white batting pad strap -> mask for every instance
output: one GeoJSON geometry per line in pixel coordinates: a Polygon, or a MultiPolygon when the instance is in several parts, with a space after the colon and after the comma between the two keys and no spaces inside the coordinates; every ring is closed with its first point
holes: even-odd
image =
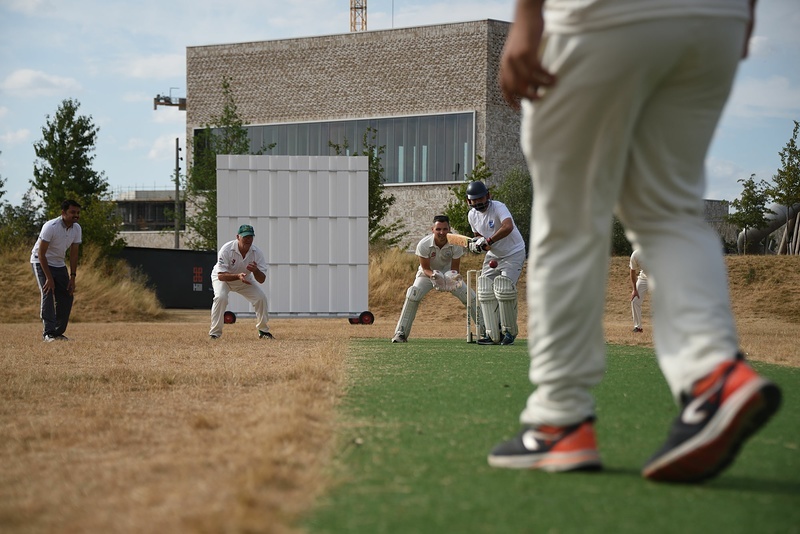
{"type": "Polygon", "coordinates": [[[501,329],[515,337],[518,335],[517,316],[518,309],[517,304],[517,292],[514,284],[510,278],[502,275],[496,277],[493,284],[494,294],[497,299],[500,318],[501,329]]]}

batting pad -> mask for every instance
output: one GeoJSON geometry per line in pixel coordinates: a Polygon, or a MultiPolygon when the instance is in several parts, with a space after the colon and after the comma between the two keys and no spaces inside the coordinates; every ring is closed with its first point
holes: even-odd
{"type": "Polygon", "coordinates": [[[494,294],[497,300],[500,318],[501,330],[515,337],[518,335],[517,316],[518,311],[517,304],[517,291],[511,279],[505,276],[501,275],[496,277],[493,284],[494,294]]]}
{"type": "Polygon", "coordinates": [[[497,343],[501,340],[500,318],[498,312],[498,302],[496,299],[491,278],[484,276],[480,276],[477,283],[478,287],[477,295],[480,306],[482,312],[487,336],[497,343]]]}

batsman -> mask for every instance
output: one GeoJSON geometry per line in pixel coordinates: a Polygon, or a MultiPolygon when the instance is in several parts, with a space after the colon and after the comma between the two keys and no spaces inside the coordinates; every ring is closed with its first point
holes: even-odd
{"type": "Polygon", "coordinates": [[[474,237],[468,244],[469,250],[474,253],[486,253],[477,283],[477,295],[485,326],[485,335],[479,337],[477,343],[483,345],[512,345],[518,333],[517,318],[518,306],[516,284],[520,275],[526,258],[525,243],[506,205],[499,201],[491,199],[491,195],[486,185],[481,181],[471,181],[466,188],[467,203],[470,207],[468,218],[474,237]]]}
{"type": "MultiPolygon", "coordinates": [[[[414,283],[408,288],[401,314],[391,343],[403,343],[408,340],[416,313],[420,302],[431,289],[451,292],[466,308],[467,300],[467,292],[471,291],[463,281],[459,273],[460,259],[466,251],[463,247],[450,243],[447,237],[450,231],[449,217],[437,214],[433,219],[432,233],[423,238],[417,245],[416,254],[419,260],[419,265],[414,283]]],[[[482,317],[479,310],[476,318],[474,309],[468,311],[478,326],[480,334],[484,332],[482,317]]],[[[475,296],[474,291],[470,298],[474,300],[475,296]]]]}

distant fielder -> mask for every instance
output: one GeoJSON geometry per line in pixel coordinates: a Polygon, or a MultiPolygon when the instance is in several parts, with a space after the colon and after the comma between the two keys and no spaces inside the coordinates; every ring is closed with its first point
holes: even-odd
{"type": "Polygon", "coordinates": [[[633,330],[634,334],[643,332],[642,323],[642,302],[648,291],[648,284],[647,269],[642,261],[640,252],[637,248],[630,256],[630,278],[632,287],[631,300],[631,308],[634,325],[633,330]]]}
{"type": "Polygon", "coordinates": [[[479,336],[477,343],[484,345],[498,344],[511,345],[518,334],[517,317],[518,306],[516,284],[526,259],[525,244],[509,210],[503,203],[492,199],[489,190],[482,181],[473,181],[468,184],[466,192],[467,202],[472,209],[468,212],[468,219],[475,237],[469,244],[470,251],[477,253],[486,252],[481,275],[478,279],[478,300],[485,323],[486,336],[479,336]]]}
{"type": "MultiPolygon", "coordinates": [[[[409,338],[413,322],[420,302],[431,289],[450,292],[466,306],[468,289],[458,272],[460,267],[460,259],[465,251],[463,247],[449,243],[447,237],[450,230],[449,218],[444,215],[436,215],[433,220],[432,232],[418,243],[416,251],[420,264],[413,285],[408,288],[405,300],[392,342],[397,343],[406,342],[409,338]]],[[[472,315],[472,319],[478,323],[480,333],[484,332],[482,317],[479,310],[477,319],[474,310],[468,310],[472,315]]],[[[475,298],[474,293],[471,298],[475,298]]]]}
{"type": "Polygon", "coordinates": [[[254,233],[253,227],[245,224],[240,226],[235,240],[225,243],[220,249],[217,262],[211,273],[214,296],[211,313],[211,327],[209,333],[210,339],[218,339],[222,334],[224,314],[228,304],[229,291],[237,292],[248,300],[255,308],[259,339],[274,339],[268,328],[268,308],[267,297],[259,286],[265,282],[268,267],[263,253],[257,246],[253,245],[254,233]]]}

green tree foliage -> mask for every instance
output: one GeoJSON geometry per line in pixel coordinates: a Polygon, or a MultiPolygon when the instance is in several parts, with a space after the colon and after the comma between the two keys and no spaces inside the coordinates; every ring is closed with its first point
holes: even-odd
{"type": "MultiPolygon", "coordinates": [[[[42,201],[45,218],[54,218],[61,214],[60,204],[66,199],[73,199],[82,205],[80,224],[83,231],[83,243],[99,247],[104,255],[114,255],[124,246],[124,242],[119,236],[121,218],[115,214],[114,205],[110,198],[109,187],[104,174],[93,169],[94,155],[99,128],[94,125],[91,117],[78,114],[80,104],[77,100],[67,99],[61,103],[54,116],[47,116],[46,125],[42,129],[42,139],[33,144],[37,159],[34,165],[34,177],[30,182],[42,201]]],[[[27,207],[21,207],[21,213],[26,213],[27,207]]]]}
{"type": "MultiPolygon", "coordinates": [[[[368,127],[363,135],[360,152],[356,151],[355,155],[367,156],[368,160],[368,217],[369,241],[372,246],[376,245],[390,247],[398,245],[407,234],[404,230],[404,222],[397,220],[385,225],[384,221],[391,207],[396,200],[394,196],[386,192],[384,186],[385,178],[382,160],[385,152],[385,145],[377,145],[377,132],[376,128],[368,127]]],[[[345,153],[350,146],[346,138],[342,144],[337,144],[329,141],[329,147],[338,155],[345,153]]]]}
{"type": "MultiPolygon", "coordinates": [[[[451,228],[462,235],[472,236],[472,231],[468,219],[468,213],[470,208],[466,201],[466,190],[469,183],[473,181],[482,181],[486,183],[488,179],[493,175],[482,156],[476,155],[477,163],[471,172],[466,175],[464,182],[456,186],[449,187],[452,196],[448,202],[444,214],[447,215],[450,221],[451,228]]],[[[489,187],[489,191],[493,195],[494,191],[494,187],[489,187]]]]}
{"type": "MultiPolygon", "coordinates": [[[[763,180],[756,182],[754,173],[747,179],[741,179],[737,181],[743,185],[743,190],[739,198],[732,200],[731,205],[736,211],[726,216],[726,220],[740,230],[757,229],[766,226],[768,222],[765,214],[770,197],[767,192],[768,184],[763,180]]],[[[745,231],[743,251],[746,254],[748,248],[747,233],[745,231]]]]}
{"type": "Polygon", "coordinates": [[[611,254],[615,256],[630,256],[634,250],[625,233],[625,229],[620,220],[614,215],[612,224],[611,245],[611,254]]]}
{"type": "Polygon", "coordinates": [[[772,178],[772,185],[768,185],[765,189],[766,194],[770,196],[774,201],[784,207],[786,211],[779,215],[785,215],[788,220],[789,208],[800,202],[800,150],[797,145],[797,139],[800,126],[799,121],[794,121],[793,133],[791,138],[779,153],[781,160],[781,167],[772,178]]]}
{"type": "Polygon", "coordinates": [[[530,236],[533,195],[532,179],[527,169],[513,168],[507,173],[493,195],[507,206],[512,215],[515,224],[524,239],[527,250],[530,236]]]}
{"type": "Polygon", "coordinates": [[[76,100],[66,99],[61,104],[53,117],[48,114],[46,123],[42,130],[42,139],[33,144],[37,159],[34,165],[34,177],[30,182],[43,199],[45,215],[54,217],[61,213],[60,205],[64,200],[73,196],[83,199],[96,195],[102,195],[108,191],[108,185],[102,172],[95,171],[92,167],[99,128],[93,124],[91,116],[78,115],[80,105],[76,100]]]}
{"type": "Polygon", "coordinates": [[[274,144],[262,147],[257,151],[251,152],[249,136],[243,121],[239,115],[229,78],[225,77],[222,82],[222,95],[223,105],[221,115],[212,117],[211,122],[205,125],[204,130],[193,138],[193,163],[186,180],[186,198],[187,206],[194,205],[195,215],[186,219],[186,227],[194,234],[186,241],[189,248],[197,250],[217,250],[217,204],[216,159],[217,155],[244,155],[251,154],[258,155],[274,147],[274,144]]]}
{"type": "Polygon", "coordinates": [[[24,196],[21,206],[14,206],[6,202],[0,204],[0,248],[9,249],[23,244],[33,246],[43,223],[44,219],[32,198],[32,193],[30,189],[24,196]]]}

